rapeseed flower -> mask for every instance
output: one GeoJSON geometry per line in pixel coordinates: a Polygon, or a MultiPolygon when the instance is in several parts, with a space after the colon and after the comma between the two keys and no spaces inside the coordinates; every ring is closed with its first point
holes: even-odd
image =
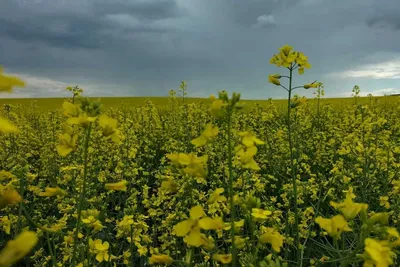
{"type": "Polygon", "coordinates": [[[109,243],[107,241],[103,243],[102,240],[98,239],[97,239],[93,241],[90,237],[89,242],[89,247],[91,252],[97,256],[95,257],[98,262],[109,261],[110,261],[111,258],[108,252],[109,247],[109,243]]]}
{"type": "Polygon", "coordinates": [[[269,228],[267,228],[263,229],[266,231],[259,237],[260,242],[265,243],[269,243],[276,252],[280,252],[280,249],[283,245],[284,238],[276,229],[267,227],[269,228]]]}
{"type": "Polygon", "coordinates": [[[65,196],[67,194],[66,191],[58,187],[54,188],[50,187],[46,187],[44,192],[41,192],[37,195],[44,197],[61,196],[65,196]]]}
{"type": "Polygon", "coordinates": [[[368,209],[368,205],[363,203],[356,203],[352,201],[353,197],[352,188],[347,192],[346,199],[342,202],[338,203],[331,201],[330,204],[331,206],[341,212],[346,218],[346,219],[351,220],[355,218],[361,211],[365,211],[368,209]]]}
{"type": "Polygon", "coordinates": [[[267,219],[271,214],[272,216],[272,212],[268,210],[265,210],[257,208],[252,208],[251,216],[253,217],[255,221],[263,221],[267,219]]]}
{"type": "Polygon", "coordinates": [[[24,231],[17,236],[14,240],[8,241],[6,245],[0,252],[0,266],[10,266],[18,261],[28,254],[36,245],[38,241],[38,238],[34,232],[30,231],[24,231]]]}
{"type": "Polygon", "coordinates": [[[111,118],[104,114],[102,114],[99,118],[99,122],[98,120],[99,125],[103,130],[102,132],[104,137],[108,138],[106,139],[111,139],[114,143],[118,143],[123,137],[119,129],[117,129],[117,120],[111,118]]]}
{"type": "Polygon", "coordinates": [[[240,165],[244,168],[255,170],[260,170],[260,168],[257,163],[254,159],[253,157],[257,154],[257,147],[255,146],[250,147],[245,150],[243,147],[240,146],[236,148],[236,153],[235,153],[238,158],[238,161],[240,165]]]}
{"type": "Polygon", "coordinates": [[[340,235],[344,232],[349,232],[353,230],[348,226],[347,220],[346,222],[345,218],[341,215],[337,215],[329,219],[324,218],[320,216],[318,216],[315,220],[316,223],[320,225],[320,227],[324,229],[332,238],[336,239],[340,239],[340,235]]]}
{"type": "Polygon", "coordinates": [[[0,65],[0,92],[8,92],[10,93],[14,87],[25,87],[25,82],[18,78],[13,76],[4,75],[3,70],[3,69],[0,65]]]}
{"type": "Polygon", "coordinates": [[[115,183],[107,183],[105,184],[105,188],[109,190],[120,191],[127,191],[127,184],[128,182],[126,180],[122,180],[122,181],[115,183]]]}
{"type": "Polygon", "coordinates": [[[174,227],[174,231],[177,236],[184,237],[184,241],[189,245],[197,247],[202,246],[205,242],[202,240],[206,237],[200,233],[201,229],[208,230],[214,230],[223,228],[224,224],[221,218],[214,218],[207,217],[202,207],[198,205],[191,208],[190,213],[190,218],[175,225],[174,227]]]}
{"type": "Polygon", "coordinates": [[[67,156],[70,153],[76,149],[77,139],[78,141],[78,135],[74,133],[70,133],[66,132],[67,133],[64,133],[59,136],[60,142],[60,144],[56,146],[57,151],[60,156],[63,157],[67,156]]]}
{"type": "Polygon", "coordinates": [[[391,247],[388,241],[384,240],[378,240],[370,238],[366,238],[365,241],[365,251],[363,255],[363,256],[365,260],[364,266],[369,267],[369,266],[384,267],[389,267],[392,263],[393,265],[393,254],[394,254],[391,249],[391,247]]]}
{"type": "Polygon", "coordinates": [[[246,132],[239,132],[238,135],[242,137],[241,141],[243,145],[247,147],[247,148],[252,147],[256,145],[260,145],[265,144],[265,142],[257,138],[253,133],[249,131],[244,131],[246,132]]]}
{"type": "Polygon", "coordinates": [[[7,205],[14,204],[18,203],[22,201],[22,197],[21,196],[14,188],[10,187],[8,187],[1,193],[0,198],[0,210],[6,207],[7,205]]]}
{"type": "Polygon", "coordinates": [[[7,133],[18,133],[19,131],[17,127],[13,124],[4,118],[0,117],[0,132],[7,133]]]}
{"type": "Polygon", "coordinates": [[[214,258],[212,259],[223,264],[229,264],[232,260],[232,254],[213,254],[212,258],[214,258]]]}
{"type": "Polygon", "coordinates": [[[215,137],[217,136],[219,131],[218,127],[215,126],[215,128],[210,122],[206,127],[202,134],[197,138],[192,140],[191,143],[197,147],[200,147],[205,145],[215,137]]]}
{"type": "Polygon", "coordinates": [[[272,74],[268,76],[269,82],[274,84],[278,86],[281,84],[279,80],[281,77],[281,75],[277,74],[272,74]]]}
{"type": "Polygon", "coordinates": [[[152,255],[149,259],[149,264],[166,264],[168,265],[172,263],[173,261],[173,259],[168,255],[163,254],[159,254],[157,255],[152,255]]]}

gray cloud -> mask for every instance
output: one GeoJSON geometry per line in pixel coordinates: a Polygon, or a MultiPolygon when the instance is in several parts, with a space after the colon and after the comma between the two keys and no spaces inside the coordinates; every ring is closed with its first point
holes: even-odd
{"type": "Polygon", "coordinates": [[[390,0],[390,1],[379,2],[377,1],[372,4],[372,8],[370,13],[366,20],[366,22],[369,27],[386,28],[390,28],[396,30],[400,30],[400,1],[394,1],[390,0]]]}

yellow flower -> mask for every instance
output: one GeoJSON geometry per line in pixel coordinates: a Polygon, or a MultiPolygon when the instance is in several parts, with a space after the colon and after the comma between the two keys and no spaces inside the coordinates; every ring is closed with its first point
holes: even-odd
{"type": "MultiPolygon", "coordinates": [[[[239,221],[235,221],[234,224],[234,228],[235,232],[239,232],[240,230],[244,225],[244,219],[243,219],[239,221]]],[[[231,224],[232,223],[228,222],[224,224],[224,228],[223,229],[227,231],[231,229],[231,224]]]]}
{"type": "Polygon", "coordinates": [[[18,203],[22,201],[22,198],[18,192],[14,189],[10,187],[6,189],[5,189],[0,197],[0,210],[6,207],[7,205],[14,204],[18,203]]]}
{"type": "Polygon", "coordinates": [[[206,163],[208,158],[208,156],[206,155],[199,157],[193,154],[188,154],[181,153],[177,154],[168,154],[167,156],[171,161],[171,163],[175,166],[177,166],[182,165],[187,166],[183,171],[187,174],[193,177],[198,177],[202,178],[206,177],[207,172],[205,168],[206,163]]]}
{"type": "Polygon", "coordinates": [[[63,112],[66,117],[78,117],[81,112],[80,107],[77,105],[67,101],[66,100],[63,104],[63,112]]]}
{"type": "Polygon", "coordinates": [[[353,202],[352,198],[353,198],[352,188],[349,189],[347,193],[346,198],[343,202],[338,203],[331,201],[330,204],[331,206],[341,212],[346,218],[346,219],[351,220],[355,218],[362,210],[366,211],[368,209],[368,205],[363,203],[357,203],[353,202]]]}
{"type": "Polygon", "coordinates": [[[272,228],[265,228],[266,232],[262,234],[259,238],[259,240],[263,243],[267,243],[271,244],[273,249],[277,252],[280,252],[280,249],[283,245],[284,238],[276,229],[272,228]]]}
{"type": "Polygon", "coordinates": [[[210,122],[206,127],[202,134],[197,138],[191,141],[191,143],[197,147],[200,147],[205,145],[215,137],[217,136],[219,131],[218,127],[213,127],[213,126],[210,122]]]}
{"type": "Polygon", "coordinates": [[[388,241],[384,240],[377,240],[369,238],[365,238],[365,251],[363,255],[365,260],[365,262],[364,266],[389,267],[392,263],[393,265],[392,253],[390,245],[388,241]]]}
{"type": "Polygon", "coordinates": [[[97,238],[94,242],[90,237],[89,242],[90,253],[96,254],[96,259],[98,262],[109,261],[110,259],[110,255],[108,254],[109,244],[110,243],[106,242],[102,243],[102,240],[98,239],[97,238]]]}
{"type": "Polygon", "coordinates": [[[152,255],[149,259],[149,263],[152,264],[167,264],[167,265],[172,263],[173,261],[173,259],[168,255],[162,254],[158,254],[160,255],[152,255]]]}
{"type": "Polygon", "coordinates": [[[0,132],[7,133],[18,133],[19,129],[10,122],[4,118],[0,117],[0,132]]]}
{"type": "Polygon", "coordinates": [[[63,157],[67,156],[70,153],[74,150],[76,149],[76,144],[78,139],[78,135],[77,134],[69,133],[64,133],[59,136],[60,142],[60,144],[56,146],[57,151],[60,156],[63,157]]]}
{"type": "Polygon", "coordinates": [[[107,139],[111,139],[113,142],[118,143],[123,137],[119,129],[117,129],[117,120],[111,118],[104,114],[99,117],[99,125],[103,130],[103,137],[104,135],[107,139]]]}
{"type": "Polygon", "coordinates": [[[50,187],[46,187],[44,192],[41,192],[37,195],[45,197],[58,196],[64,196],[66,195],[66,191],[58,187],[54,188],[50,187]]]}
{"type": "Polygon", "coordinates": [[[280,47],[280,53],[279,55],[282,59],[282,66],[286,67],[290,67],[292,63],[293,62],[294,62],[297,56],[297,53],[294,51],[292,51],[292,47],[288,45],[284,45],[281,49],[280,47]]]}
{"type": "Polygon", "coordinates": [[[319,83],[314,82],[310,84],[306,84],[303,86],[305,89],[314,88],[318,88],[319,83]]]}
{"type": "Polygon", "coordinates": [[[25,82],[16,77],[12,76],[7,76],[3,74],[3,69],[0,65],[0,92],[12,92],[13,87],[25,87],[25,82]]]}
{"type": "Polygon", "coordinates": [[[125,180],[122,180],[122,181],[115,183],[106,183],[105,185],[105,189],[117,191],[127,191],[127,183],[129,183],[125,180]]]}
{"type": "Polygon", "coordinates": [[[376,213],[371,216],[367,221],[367,224],[372,225],[378,223],[385,225],[389,224],[388,223],[389,218],[389,214],[386,212],[379,212],[381,213],[376,213]]]}
{"type": "Polygon", "coordinates": [[[178,190],[178,184],[174,181],[171,179],[167,179],[163,181],[162,180],[161,187],[161,188],[172,193],[177,192],[178,190]]]}
{"type": "Polygon", "coordinates": [[[274,84],[278,86],[281,84],[279,80],[282,77],[278,74],[272,74],[268,76],[269,82],[274,84]]]}
{"type": "Polygon", "coordinates": [[[389,197],[387,196],[383,196],[381,197],[380,198],[380,206],[384,206],[387,210],[388,209],[390,208],[389,197]]]}
{"type": "Polygon", "coordinates": [[[217,188],[210,196],[208,200],[208,204],[211,204],[217,202],[223,202],[227,200],[228,199],[224,196],[219,195],[224,192],[224,188],[217,188]]]}
{"type": "Polygon", "coordinates": [[[392,227],[388,227],[387,226],[386,231],[391,237],[400,238],[400,234],[398,232],[396,228],[392,227]]]}
{"type": "Polygon", "coordinates": [[[257,148],[256,146],[252,146],[252,147],[247,148],[246,152],[243,148],[239,147],[236,150],[236,156],[238,156],[240,165],[244,168],[255,170],[260,170],[260,168],[256,162],[253,157],[255,156],[257,152],[257,148]]]}
{"type": "Polygon", "coordinates": [[[96,117],[89,117],[86,113],[82,113],[77,117],[71,117],[67,119],[67,123],[73,125],[77,125],[81,126],[85,128],[88,127],[89,124],[93,122],[98,118],[96,117]]]}
{"type": "Polygon", "coordinates": [[[4,217],[0,217],[0,225],[2,225],[4,232],[9,235],[11,230],[11,222],[8,216],[2,216],[4,217]]]}
{"type": "Polygon", "coordinates": [[[300,75],[304,73],[304,68],[311,68],[311,65],[307,62],[308,58],[301,52],[297,52],[296,64],[297,63],[299,67],[298,70],[298,72],[300,75]]]}
{"type": "Polygon", "coordinates": [[[213,254],[213,260],[217,261],[223,264],[229,264],[232,260],[232,254],[213,254]]]}
{"type": "Polygon", "coordinates": [[[272,213],[271,211],[267,210],[260,209],[256,208],[252,208],[252,212],[251,214],[255,221],[262,221],[268,218],[272,213]]]}
{"type": "Polygon", "coordinates": [[[204,241],[200,231],[202,229],[208,230],[212,229],[216,230],[217,229],[222,229],[224,225],[221,218],[215,218],[213,219],[209,217],[205,217],[204,211],[202,207],[198,205],[199,206],[192,207],[190,211],[190,218],[175,225],[174,227],[174,231],[177,236],[184,237],[184,241],[189,245],[193,246],[198,247],[204,244],[204,241]]]}
{"type": "Polygon", "coordinates": [[[274,64],[279,67],[282,66],[287,67],[287,68],[291,66],[294,61],[295,61],[297,57],[297,53],[294,51],[292,51],[292,47],[288,45],[285,45],[279,49],[280,51],[280,53],[278,55],[274,54],[270,61],[271,64],[274,64]]]}
{"type": "Polygon", "coordinates": [[[217,117],[218,117],[222,116],[223,112],[223,108],[227,105],[223,100],[219,99],[215,100],[213,100],[211,104],[210,111],[211,115],[217,117]]]}
{"type": "Polygon", "coordinates": [[[0,266],[10,266],[25,256],[34,248],[38,241],[38,238],[34,232],[30,231],[24,231],[17,236],[14,240],[9,241],[6,245],[0,252],[0,266]]]}
{"type": "Polygon", "coordinates": [[[104,227],[99,220],[92,215],[89,216],[81,219],[83,223],[84,223],[92,227],[93,227],[96,232],[99,231],[104,228],[104,227]]]}
{"type": "Polygon", "coordinates": [[[341,215],[337,215],[329,219],[323,218],[320,216],[315,219],[315,222],[319,224],[321,228],[323,228],[332,238],[336,239],[340,239],[340,236],[342,232],[349,232],[353,230],[348,226],[347,220],[346,222],[345,218],[341,215]]]}
{"type": "Polygon", "coordinates": [[[245,131],[246,132],[241,132],[237,134],[242,137],[242,144],[246,146],[247,147],[252,147],[252,146],[265,144],[265,142],[259,139],[251,132],[245,131]]]}
{"type": "Polygon", "coordinates": [[[243,249],[245,247],[246,243],[249,239],[249,237],[244,238],[240,236],[235,236],[235,242],[237,249],[243,249]]]}

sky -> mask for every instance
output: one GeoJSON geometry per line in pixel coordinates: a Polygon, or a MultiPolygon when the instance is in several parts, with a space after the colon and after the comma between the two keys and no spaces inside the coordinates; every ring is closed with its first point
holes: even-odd
{"type": "MultiPolygon", "coordinates": [[[[286,98],[286,91],[268,82],[268,75],[276,73],[287,75],[289,70],[269,64],[270,59],[282,46],[287,44],[307,55],[312,68],[306,70],[304,75],[294,75],[293,85],[300,85],[317,80],[324,83],[327,97],[350,97],[353,85],[359,85],[362,95],[372,94],[377,95],[400,93],[400,0],[180,0],[0,0],[0,63],[8,74],[17,75],[26,81],[28,87],[15,90],[12,94],[0,94],[0,98],[17,97],[58,97],[67,96],[66,86],[78,85],[84,89],[87,96],[167,96],[170,89],[178,90],[182,80],[187,81],[189,97],[206,97],[219,91],[240,92],[244,99],[286,98]]],[[[300,95],[312,97],[312,90],[295,90],[300,95]]]]}

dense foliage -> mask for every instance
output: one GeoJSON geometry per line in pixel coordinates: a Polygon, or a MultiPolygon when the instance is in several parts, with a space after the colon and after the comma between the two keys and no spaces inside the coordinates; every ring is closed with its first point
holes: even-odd
{"type": "MultiPolygon", "coordinates": [[[[318,101],[309,102],[306,98],[290,95],[295,88],[291,86],[293,72],[297,67],[300,75],[309,66],[304,55],[284,47],[270,62],[289,69],[288,108],[286,113],[278,111],[273,101],[260,105],[241,106],[239,93],[229,96],[223,90],[217,97],[211,96],[211,104],[186,103],[187,85],[182,82],[179,96],[172,91],[165,106],[155,106],[149,101],[143,106],[102,109],[100,103],[80,97],[80,88],[68,88],[74,95],[64,103],[62,109],[49,112],[38,112],[35,106],[25,107],[5,106],[0,114],[0,245],[0,266],[8,266],[20,260],[18,264],[32,266],[146,266],[152,264],[176,266],[312,266],[399,266],[397,255],[400,244],[399,228],[400,212],[400,101],[396,100],[386,105],[377,105],[372,98],[368,105],[359,104],[355,93],[354,104],[335,107],[323,101],[322,84],[314,82],[300,88],[316,88],[318,101]]],[[[282,75],[274,74],[270,76],[270,83],[280,86],[282,75]]]]}

